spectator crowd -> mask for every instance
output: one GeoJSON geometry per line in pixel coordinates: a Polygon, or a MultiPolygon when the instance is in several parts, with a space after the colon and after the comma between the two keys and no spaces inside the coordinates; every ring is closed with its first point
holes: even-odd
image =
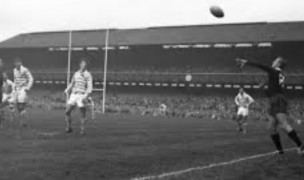
{"type": "MultiPolygon", "coordinates": [[[[172,95],[168,96],[160,95],[111,95],[109,94],[106,99],[106,113],[123,114],[125,113],[146,116],[165,116],[177,118],[201,118],[223,120],[233,119],[236,112],[236,107],[234,103],[234,96],[220,95],[202,95],[198,96],[186,95],[172,95]],[[167,106],[164,111],[163,105],[167,106]]],[[[60,92],[49,95],[37,95],[31,98],[29,105],[34,108],[44,109],[48,110],[53,109],[64,109],[66,100],[64,96],[60,92]]],[[[265,120],[265,115],[267,107],[267,98],[260,96],[253,96],[255,99],[255,103],[250,108],[250,118],[257,120],[265,120]]],[[[290,98],[289,105],[289,110],[291,117],[297,119],[302,118],[304,105],[304,97],[290,98]]],[[[102,97],[95,96],[93,98],[95,102],[95,111],[101,112],[102,97]]]]}
{"type": "MultiPolygon", "coordinates": [[[[224,68],[204,67],[177,67],[137,66],[127,66],[125,67],[109,67],[107,73],[107,80],[113,82],[155,82],[160,83],[164,82],[169,83],[180,83],[185,82],[186,75],[192,75],[192,78],[191,82],[196,83],[215,83],[248,84],[258,84],[262,81],[264,81],[266,77],[264,73],[260,71],[250,68],[247,69],[242,72],[238,71],[234,66],[224,68]]],[[[54,69],[50,68],[46,69],[40,69],[38,70],[33,69],[33,74],[36,80],[47,81],[65,81],[67,76],[66,69],[59,69],[61,68],[54,69]]],[[[286,73],[287,81],[290,84],[302,84],[304,81],[304,72],[296,71],[286,73]]],[[[93,77],[95,81],[103,81],[103,73],[100,69],[92,68],[91,70],[93,77]]],[[[73,69],[71,73],[74,73],[73,69]]]]}

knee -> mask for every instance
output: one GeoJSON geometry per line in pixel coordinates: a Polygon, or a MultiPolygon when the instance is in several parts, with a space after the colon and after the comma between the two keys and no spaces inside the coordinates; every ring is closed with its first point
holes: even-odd
{"type": "Polygon", "coordinates": [[[288,133],[292,131],[294,129],[291,127],[292,126],[287,123],[282,125],[281,126],[281,127],[284,131],[288,133]]]}
{"type": "Polygon", "coordinates": [[[21,116],[22,115],[26,114],[26,110],[25,109],[21,109],[20,112],[21,116]]]}

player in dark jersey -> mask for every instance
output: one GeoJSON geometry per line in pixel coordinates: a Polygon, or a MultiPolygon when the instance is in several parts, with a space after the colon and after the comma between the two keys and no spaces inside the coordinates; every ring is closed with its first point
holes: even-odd
{"type": "Polygon", "coordinates": [[[299,149],[299,153],[304,156],[304,147],[295,130],[291,126],[288,122],[287,117],[288,119],[287,110],[287,102],[286,98],[284,94],[285,88],[285,77],[282,71],[285,67],[287,62],[284,58],[278,56],[273,62],[271,67],[257,63],[242,59],[237,59],[237,65],[242,69],[245,65],[258,68],[264,71],[268,74],[268,84],[267,82],[268,88],[266,94],[269,100],[269,108],[267,111],[267,117],[269,121],[269,127],[271,135],[271,138],[275,145],[277,149],[279,154],[285,154],[281,144],[280,136],[278,132],[278,128],[280,127],[288,134],[289,138],[293,140],[299,149]]]}

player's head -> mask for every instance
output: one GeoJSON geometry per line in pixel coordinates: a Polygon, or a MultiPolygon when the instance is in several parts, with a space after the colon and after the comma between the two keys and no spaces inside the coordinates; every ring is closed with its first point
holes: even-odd
{"type": "Polygon", "coordinates": [[[239,89],[239,92],[242,96],[244,93],[244,89],[242,87],[239,89]]]}
{"type": "Polygon", "coordinates": [[[87,69],[88,64],[88,60],[86,58],[82,58],[79,63],[79,67],[81,71],[83,71],[87,69]]]}
{"type": "Polygon", "coordinates": [[[17,69],[21,69],[20,68],[22,65],[22,61],[20,57],[16,57],[14,60],[14,64],[17,69]]]}
{"type": "Polygon", "coordinates": [[[278,57],[273,61],[272,66],[273,68],[277,68],[284,69],[285,68],[287,64],[287,60],[285,58],[281,57],[278,57]]]}

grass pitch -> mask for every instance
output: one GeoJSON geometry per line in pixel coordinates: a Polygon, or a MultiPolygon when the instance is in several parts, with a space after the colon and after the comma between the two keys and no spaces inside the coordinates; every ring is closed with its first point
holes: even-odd
{"type": "MultiPolygon", "coordinates": [[[[69,134],[64,134],[64,112],[60,110],[45,111],[35,110],[30,110],[29,127],[25,129],[18,128],[17,123],[12,123],[0,131],[0,179],[23,180],[90,180],[102,179],[109,180],[131,179],[137,177],[141,177],[186,169],[192,167],[201,166],[228,161],[242,157],[273,151],[274,148],[270,140],[265,127],[265,122],[250,122],[247,135],[235,133],[235,124],[229,120],[189,119],[178,119],[162,117],[147,117],[127,115],[98,115],[95,121],[91,120],[88,123],[87,134],[83,136],[79,134],[79,125],[76,112],[73,124],[75,133],[69,134]]],[[[269,156],[262,158],[250,160],[230,165],[212,168],[201,171],[195,171],[175,176],[166,177],[165,180],[200,180],[204,179],[243,180],[256,180],[260,179],[273,180],[291,179],[295,180],[304,178],[304,161],[294,151],[285,155],[283,159],[276,156],[269,156]]],[[[282,136],[284,147],[293,147],[292,143],[288,141],[286,136],[282,136]]],[[[303,126],[295,126],[304,141],[303,126]]]]}

